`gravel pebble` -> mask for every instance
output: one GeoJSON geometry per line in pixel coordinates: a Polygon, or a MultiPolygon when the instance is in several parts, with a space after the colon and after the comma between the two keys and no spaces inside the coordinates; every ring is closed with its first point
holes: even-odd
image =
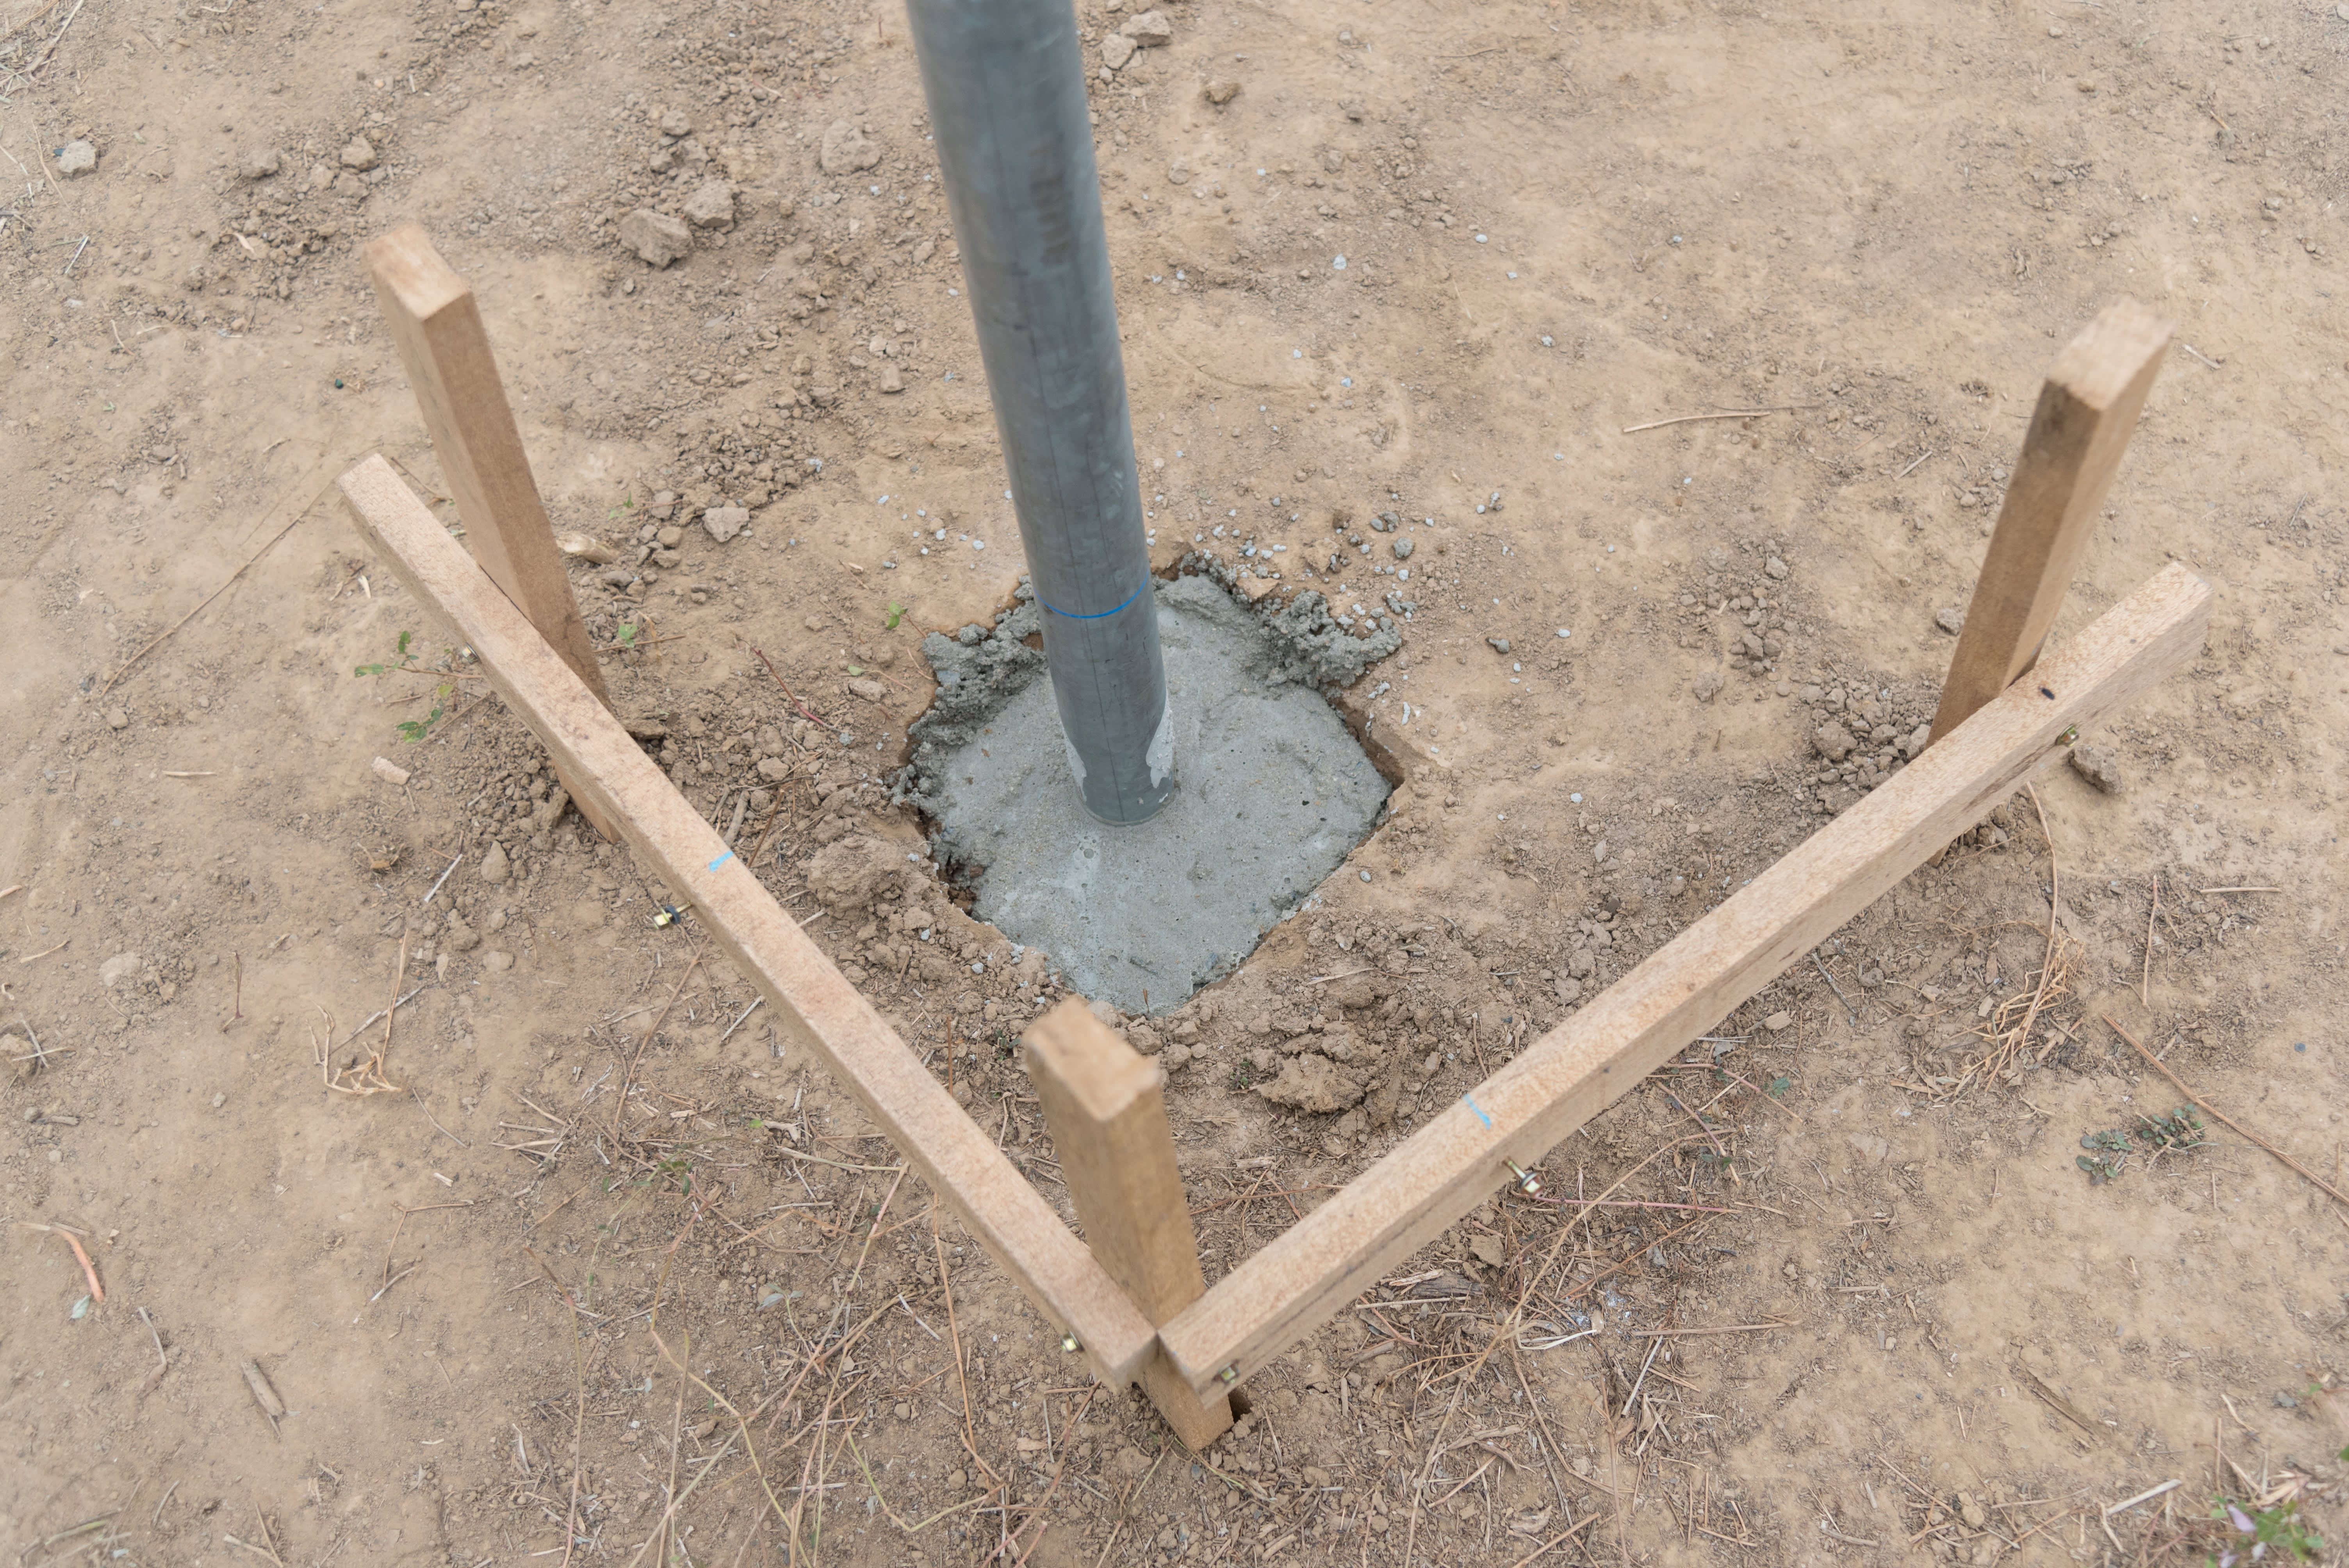
{"type": "Polygon", "coordinates": [[[1163,11],[1153,9],[1130,19],[1119,32],[1143,48],[1164,46],[1172,41],[1171,21],[1163,11]]]}
{"type": "Polygon", "coordinates": [[[692,247],[691,232],[682,220],[645,208],[637,208],[622,220],[617,230],[620,242],[650,266],[663,268],[690,253],[692,247]]]}
{"type": "Polygon", "coordinates": [[[695,227],[726,229],[733,225],[736,216],[734,189],[725,181],[712,181],[702,185],[687,200],[682,210],[684,218],[695,227]]]}
{"type": "Polygon", "coordinates": [[[2067,761],[2072,769],[2100,791],[2108,794],[2124,793],[2126,784],[2116,755],[2107,748],[2089,745],[2075,746],[2067,755],[2067,761]]]}
{"type": "Polygon", "coordinates": [[[67,143],[57,154],[57,171],[69,178],[95,170],[99,155],[93,144],[87,140],[78,139],[67,143]]]}
{"type": "Polygon", "coordinates": [[[1964,622],[1964,612],[1959,608],[1945,607],[1935,612],[1934,622],[1937,627],[1945,633],[1954,635],[1961,631],[1964,622]]]}
{"type": "Polygon", "coordinates": [[[823,134],[819,153],[819,164],[823,172],[833,175],[842,175],[867,170],[879,162],[882,152],[855,124],[844,119],[831,122],[823,134]]]}

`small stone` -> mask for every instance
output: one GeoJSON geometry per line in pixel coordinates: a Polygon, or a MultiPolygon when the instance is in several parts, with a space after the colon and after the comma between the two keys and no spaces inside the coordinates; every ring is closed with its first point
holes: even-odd
{"type": "Polygon", "coordinates": [[[682,544],[686,533],[682,527],[672,524],[659,529],[655,535],[655,542],[660,549],[675,550],[682,544]]]}
{"type": "Polygon", "coordinates": [[[2067,755],[2068,763],[2072,769],[2103,793],[2109,794],[2124,793],[2125,784],[2116,755],[2107,748],[2082,745],[2074,747],[2067,755]]]}
{"type": "Polygon", "coordinates": [[[695,227],[722,229],[730,228],[736,220],[733,187],[724,181],[712,181],[702,185],[687,200],[682,210],[684,218],[695,227]]]}
{"type": "Polygon", "coordinates": [[[819,164],[823,172],[833,175],[842,175],[867,170],[879,162],[882,152],[855,124],[844,119],[831,122],[823,133],[819,152],[819,164]]]}
{"type": "Polygon", "coordinates": [[[1112,33],[1102,39],[1101,48],[1102,62],[1111,70],[1120,69],[1127,64],[1140,47],[1133,39],[1121,33],[1112,33]]]}
{"type": "Polygon", "coordinates": [[[1488,645],[1497,653],[1504,655],[1509,654],[1511,647],[1510,642],[1506,637],[1490,636],[1485,639],[1488,645]]]}
{"type": "Polygon", "coordinates": [[[1219,107],[1228,104],[1242,89],[1238,82],[1218,79],[1211,79],[1203,86],[1202,96],[1211,104],[1219,107]]]}
{"type": "Polygon", "coordinates": [[[750,520],[748,509],[735,506],[720,506],[707,509],[701,517],[702,525],[712,539],[720,543],[731,541],[750,520]]]}
{"type": "Polygon", "coordinates": [[[1837,724],[1830,723],[1820,727],[1812,738],[1812,744],[1820,756],[1830,761],[1839,762],[1854,749],[1855,743],[1849,732],[1837,724]]]}
{"type": "Polygon", "coordinates": [[[274,149],[251,150],[242,155],[239,161],[239,176],[248,181],[254,181],[274,176],[280,172],[282,165],[280,154],[274,149]]]}
{"type": "Polygon", "coordinates": [[[98,164],[98,155],[93,144],[84,139],[76,139],[66,144],[57,154],[57,171],[69,178],[94,171],[98,164]]]}
{"type": "Polygon", "coordinates": [[[595,564],[609,564],[617,560],[617,552],[613,547],[583,531],[573,531],[556,535],[557,547],[564,554],[585,560],[595,564]]]}
{"type": "Polygon", "coordinates": [[[878,390],[885,394],[899,394],[906,388],[901,368],[893,361],[885,363],[881,369],[877,384],[878,390]]]}
{"type": "Polygon", "coordinates": [[[1764,1021],[1764,1026],[1773,1032],[1782,1032],[1792,1026],[1793,1016],[1790,1012],[1782,1010],[1767,1016],[1764,1021]]]}
{"type": "Polygon", "coordinates": [[[460,919],[452,918],[444,930],[441,938],[442,944],[450,951],[460,954],[471,952],[479,946],[481,939],[479,934],[460,919]]]}
{"type": "Polygon", "coordinates": [[[225,1095],[222,1093],[215,1093],[212,1098],[210,1103],[212,1109],[218,1109],[222,1108],[225,1102],[225,1095]]]}
{"type": "Polygon", "coordinates": [[[1415,542],[1408,537],[1395,540],[1391,546],[1394,557],[1399,561],[1410,559],[1415,549],[1415,542]]]}
{"type": "Polygon", "coordinates": [[[791,776],[790,765],[778,758],[771,757],[761,759],[757,768],[761,777],[771,782],[780,783],[791,776]]]}
{"type": "Polygon", "coordinates": [[[136,974],[140,965],[140,956],[132,953],[117,954],[102,963],[98,972],[102,986],[109,989],[114,988],[125,979],[136,974]]]}
{"type": "Polygon", "coordinates": [[[1180,185],[1188,184],[1192,177],[1186,160],[1177,158],[1170,163],[1167,170],[1167,178],[1170,183],[1180,185]]]}
{"type": "Polygon", "coordinates": [[[1725,684],[1725,679],[1718,670],[1708,669],[1700,673],[1692,686],[1692,693],[1700,703],[1711,703],[1725,684]]]}
{"type": "Polygon", "coordinates": [[[813,614],[803,617],[803,626],[809,632],[821,633],[826,630],[828,623],[822,617],[813,614]]]}
{"type": "Polygon", "coordinates": [[[378,756],[369,763],[370,771],[395,786],[404,786],[410,777],[409,771],[396,765],[381,756],[378,756]]]}
{"type": "Polygon", "coordinates": [[[1969,1493],[1960,1492],[1954,1498],[1961,1519],[1969,1528],[1979,1530],[1985,1528],[1988,1522],[1988,1514],[1982,1503],[1969,1493]]]}
{"type": "Polygon", "coordinates": [[[128,727],[130,721],[125,710],[119,707],[113,707],[106,710],[104,717],[110,728],[119,731],[128,727]]]}
{"type": "Polygon", "coordinates": [[[864,700],[877,704],[885,703],[888,694],[887,687],[879,682],[866,679],[851,679],[846,685],[853,695],[864,700]]]}
{"type": "Polygon", "coordinates": [[[514,962],[513,955],[509,952],[492,949],[484,953],[481,960],[484,969],[493,973],[502,972],[512,968],[514,962]]]}
{"type": "Polygon", "coordinates": [[[505,883],[511,873],[511,864],[502,845],[493,841],[484,854],[479,869],[479,875],[483,882],[495,885],[505,883]]]}
{"type": "Polygon", "coordinates": [[[356,137],[340,150],[339,160],[343,167],[356,172],[366,172],[376,168],[379,160],[379,156],[375,147],[363,137],[356,137]]]}
{"type": "Polygon", "coordinates": [[[691,231],[682,220],[645,208],[637,208],[622,220],[617,229],[619,242],[650,266],[663,268],[688,255],[692,249],[691,231]]]}
{"type": "Polygon", "coordinates": [[[1787,577],[1790,570],[1783,560],[1775,556],[1768,558],[1764,570],[1767,575],[1774,580],[1782,581],[1787,577]]]}
{"type": "Polygon", "coordinates": [[[1143,48],[1161,46],[1171,43],[1173,33],[1171,22],[1164,12],[1154,8],[1132,18],[1119,31],[1143,48]]]}
{"type": "Polygon", "coordinates": [[[662,135],[672,138],[681,138],[690,134],[694,129],[692,119],[680,109],[669,109],[662,114],[658,122],[658,128],[662,135]]]}
{"type": "Polygon", "coordinates": [[[1934,621],[1937,627],[1947,634],[1954,635],[1961,632],[1964,622],[1964,612],[1960,608],[1945,607],[1935,611],[1934,621]]]}

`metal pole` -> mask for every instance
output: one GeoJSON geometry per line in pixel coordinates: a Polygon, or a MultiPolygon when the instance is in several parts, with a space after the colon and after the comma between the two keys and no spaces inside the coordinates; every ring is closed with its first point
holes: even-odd
{"type": "Polygon", "coordinates": [[[911,29],[1030,578],[1041,607],[1048,665],[1073,772],[1088,811],[1113,826],[1153,817],[1174,792],[1172,735],[1077,26],[1070,0],[909,0],[911,29]]]}

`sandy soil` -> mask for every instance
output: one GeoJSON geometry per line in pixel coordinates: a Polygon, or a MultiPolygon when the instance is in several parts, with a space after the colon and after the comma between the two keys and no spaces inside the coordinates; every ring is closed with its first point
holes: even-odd
{"type": "MultiPolygon", "coordinates": [[[[1002,601],[1019,558],[900,12],[797,5],[5,5],[1,57],[1,615],[0,1001],[11,1063],[0,1177],[0,1535],[29,1563],[1445,1563],[2200,1562],[2215,1498],[2340,1539],[2349,1212],[2236,1134],[2154,1153],[2137,1119],[2178,1106],[2106,1014],[2237,1119],[2339,1184],[2344,498],[2349,338],[2341,302],[2349,20],[2319,4],[1166,5],[1173,35],[1095,87],[1137,433],[1164,562],[1237,531],[1314,569],[1381,510],[1420,520],[1408,585],[1341,554],[1347,587],[1415,597],[1406,644],[1343,698],[1403,779],[1394,816],[1240,973],[1135,1040],[1162,1050],[1209,1274],[1217,1274],[1878,776],[1820,777],[1828,700],[1873,735],[1924,721],[2038,382],[2059,343],[2124,293],[2181,324],[2063,625],[2182,558],[2220,590],[2209,654],[2102,735],[2123,793],[2058,769],[1838,936],[1549,1158],[1545,1202],[1495,1201],[1252,1384],[1246,1429],[1194,1460],[1134,1396],[1098,1391],[837,1091],[775,1048],[750,992],[621,851],[546,811],[543,757],[366,551],[326,485],[380,449],[457,523],[356,257],[366,237],[417,218],[478,289],[551,510],[645,562],[576,582],[616,697],[683,787],[1065,1209],[1013,1039],[1049,980],[927,883],[816,895],[809,862],[921,847],[876,780],[929,694],[917,643],[1002,601]],[[1279,1108],[1255,1088],[1334,1024],[1363,1063],[1343,1112],[1279,1108]],[[722,185],[685,260],[656,271],[619,244],[620,219],[722,185]],[[2079,1169],[2083,1136],[2136,1129],[2137,1149],[2109,1182],[2079,1169]],[[369,1096],[333,1092],[387,1032],[368,1016],[406,993],[369,1096]],[[692,520],[728,502],[752,514],[729,543],[692,520]],[[101,1303],[61,1233],[86,1235],[101,1303]]],[[[1125,17],[1081,0],[1089,50],[1125,17]]]]}

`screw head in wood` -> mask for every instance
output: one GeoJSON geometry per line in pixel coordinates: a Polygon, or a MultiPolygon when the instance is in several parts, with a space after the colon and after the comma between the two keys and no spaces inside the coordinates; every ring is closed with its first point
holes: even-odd
{"type": "Polygon", "coordinates": [[[1226,1367],[1218,1375],[1220,1380],[1228,1385],[1236,1383],[1238,1376],[1237,1365],[1233,1364],[1226,1367]]]}
{"type": "Polygon", "coordinates": [[[1074,1333],[1065,1333],[1060,1337],[1064,1351],[1075,1354],[1081,1347],[1080,1342],[1074,1333]]]}
{"type": "Polygon", "coordinates": [[[1528,1197],[1537,1195],[1541,1189],[1541,1184],[1537,1175],[1520,1167],[1512,1160],[1505,1160],[1504,1163],[1511,1172],[1518,1188],[1528,1197]]]}

